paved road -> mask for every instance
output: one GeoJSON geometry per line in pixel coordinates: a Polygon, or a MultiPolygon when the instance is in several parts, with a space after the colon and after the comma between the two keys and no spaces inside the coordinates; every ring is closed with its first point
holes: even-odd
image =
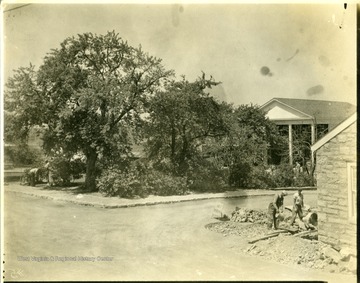
{"type": "MultiPolygon", "coordinates": [[[[220,234],[205,229],[204,225],[215,221],[212,217],[214,207],[223,205],[225,213],[230,213],[236,206],[259,208],[266,206],[271,197],[260,197],[208,200],[151,206],[114,209],[108,209],[89,207],[7,192],[5,192],[5,280],[172,280],[277,280],[327,280],[334,282],[351,282],[348,276],[327,273],[264,261],[260,258],[241,255],[237,250],[236,242],[242,240],[234,236],[224,237],[220,234]],[[38,261],[41,257],[50,261],[38,261]]],[[[308,204],[313,205],[316,201],[316,192],[308,192],[307,196],[308,204]]]]}

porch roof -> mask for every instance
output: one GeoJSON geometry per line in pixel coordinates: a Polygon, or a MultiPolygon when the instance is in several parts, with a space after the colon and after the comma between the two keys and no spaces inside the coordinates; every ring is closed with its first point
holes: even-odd
{"type": "Polygon", "coordinates": [[[283,98],[274,98],[261,106],[261,109],[267,113],[271,114],[276,112],[277,116],[269,117],[269,119],[280,122],[291,121],[303,123],[309,123],[310,120],[317,124],[329,124],[330,128],[332,128],[339,124],[356,112],[356,106],[346,102],[316,100],[283,98]]]}

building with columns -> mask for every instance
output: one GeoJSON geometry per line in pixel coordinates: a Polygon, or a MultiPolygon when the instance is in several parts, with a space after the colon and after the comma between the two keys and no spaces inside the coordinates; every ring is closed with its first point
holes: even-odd
{"type": "Polygon", "coordinates": [[[294,142],[294,134],[297,132],[309,131],[308,150],[312,163],[314,162],[314,156],[310,148],[315,142],[353,114],[356,112],[356,106],[346,102],[315,100],[301,99],[279,98],[274,98],[269,101],[259,108],[266,113],[266,117],[277,125],[278,125],[280,132],[288,134],[288,141],[289,163],[293,164],[296,158],[296,153],[293,148],[294,142]]]}

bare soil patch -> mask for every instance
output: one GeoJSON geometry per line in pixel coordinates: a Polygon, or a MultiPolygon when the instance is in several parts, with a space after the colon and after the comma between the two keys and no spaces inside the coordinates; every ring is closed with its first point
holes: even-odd
{"type": "Polygon", "coordinates": [[[330,272],[343,273],[356,273],[356,256],[337,251],[330,246],[322,242],[317,240],[317,233],[316,229],[310,232],[298,218],[294,226],[290,226],[291,212],[286,210],[284,211],[282,220],[279,226],[280,229],[298,230],[294,233],[286,232],[280,233],[274,237],[258,241],[252,244],[248,242],[269,235],[277,231],[267,228],[267,217],[266,210],[253,210],[236,208],[231,217],[222,217],[223,221],[209,224],[205,226],[208,229],[222,234],[226,237],[232,235],[240,237],[237,245],[239,252],[254,256],[258,256],[268,260],[274,261],[286,264],[300,265],[308,268],[319,269],[330,272]],[[309,231],[310,234],[301,236],[305,231],[309,231]]]}

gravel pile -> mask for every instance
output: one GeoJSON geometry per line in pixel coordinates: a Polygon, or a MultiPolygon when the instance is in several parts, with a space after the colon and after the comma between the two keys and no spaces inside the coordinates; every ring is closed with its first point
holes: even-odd
{"type": "MultiPolygon", "coordinates": [[[[226,236],[232,235],[241,237],[243,243],[239,246],[238,251],[244,253],[255,256],[260,256],[265,259],[275,261],[286,264],[300,265],[305,267],[317,269],[323,269],[329,272],[356,273],[356,256],[347,251],[339,252],[335,250],[330,246],[317,240],[313,237],[303,238],[294,236],[289,233],[282,233],[275,237],[264,240],[260,240],[253,244],[249,244],[247,240],[253,240],[265,236],[275,231],[268,229],[266,225],[267,217],[266,211],[257,211],[249,209],[241,209],[237,208],[232,214],[230,221],[212,223],[205,226],[208,229],[222,234],[226,236]]],[[[281,228],[287,222],[282,222],[281,228]]]]}
{"type": "Polygon", "coordinates": [[[258,255],[262,256],[267,259],[275,260],[280,262],[294,264],[302,264],[308,267],[314,267],[323,268],[324,266],[319,263],[315,266],[315,261],[320,259],[321,251],[326,245],[318,241],[313,241],[291,236],[291,235],[280,234],[276,238],[272,238],[254,243],[248,248],[244,251],[253,255],[258,255]]]}
{"type": "Polygon", "coordinates": [[[352,273],[356,273],[356,259],[351,257],[343,257],[329,245],[316,240],[309,240],[287,234],[279,234],[279,236],[265,240],[256,242],[242,251],[246,253],[263,257],[266,259],[288,264],[294,264],[316,269],[323,269],[330,272],[352,273]]]}
{"type": "Polygon", "coordinates": [[[267,229],[266,225],[255,223],[257,224],[246,223],[242,223],[230,221],[225,221],[227,222],[210,223],[205,226],[207,229],[221,233],[225,236],[233,235],[240,236],[251,239],[252,238],[258,237],[260,235],[264,235],[269,232],[268,227],[267,229]]]}
{"type": "Polygon", "coordinates": [[[236,207],[235,211],[232,214],[230,221],[235,222],[239,222],[262,223],[266,223],[267,219],[267,215],[265,210],[261,211],[253,210],[252,209],[240,208],[236,207]]]}

